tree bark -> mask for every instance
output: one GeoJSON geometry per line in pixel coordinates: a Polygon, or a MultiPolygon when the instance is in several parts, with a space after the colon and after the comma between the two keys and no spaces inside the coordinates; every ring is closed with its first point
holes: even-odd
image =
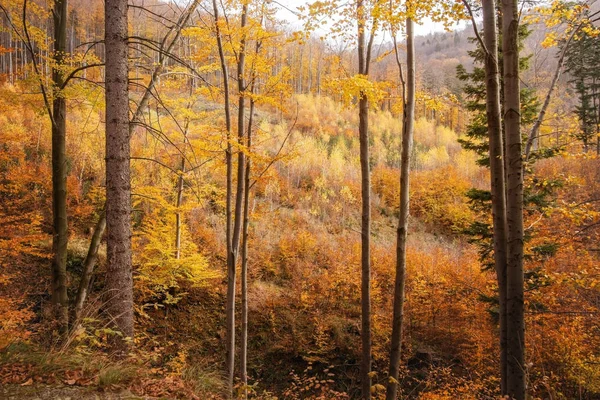
{"type": "Polygon", "coordinates": [[[506,140],[507,170],[507,228],[508,232],[507,259],[507,306],[506,310],[507,322],[507,344],[506,348],[507,368],[506,390],[509,397],[518,400],[525,400],[524,327],[523,229],[523,167],[522,144],[520,128],[520,98],[519,73],[518,27],[519,21],[517,0],[502,0],[502,21],[504,76],[504,124],[506,140]]]}
{"type": "MultiPolygon", "coordinates": [[[[371,219],[370,196],[370,168],[368,120],[369,102],[365,92],[361,92],[359,96],[359,135],[362,209],[361,214],[361,336],[362,348],[361,371],[361,389],[363,400],[371,399],[371,319],[371,307],[370,284],[371,275],[370,258],[370,239],[371,219]]],[[[358,0],[357,5],[358,37],[358,52],[359,74],[368,76],[369,56],[370,46],[366,46],[365,21],[365,10],[363,0],[358,0]]]]}
{"type": "MultiPolygon", "coordinates": [[[[133,293],[131,247],[131,221],[130,144],[128,82],[128,21],[126,0],[105,0],[105,37],[106,59],[105,75],[106,99],[106,205],[107,237],[106,308],[115,329],[121,332],[124,338],[133,338],[134,331],[133,308],[133,293]]],[[[127,340],[117,339],[113,343],[114,350],[126,350],[127,340]]]]}
{"type": "Polygon", "coordinates": [[[175,235],[176,255],[176,259],[180,260],[181,254],[181,237],[182,215],[180,208],[182,204],[183,196],[184,180],[183,176],[185,172],[185,157],[182,157],[180,167],[177,183],[176,206],[176,231],[175,235]]]}
{"type": "MultiPolygon", "coordinates": [[[[183,203],[184,182],[185,184],[184,176],[186,169],[186,163],[185,165],[186,158],[182,154],[180,162],[179,174],[177,178],[176,193],[176,221],[175,242],[176,252],[175,256],[178,261],[181,257],[181,245],[182,223],[182,214],[181,207],[183,203]]],[[[184,146],[187,142],[189,125],[189,120],[185,122],[184,139],[184,146]]],[[[193,91],[192,85],[190,85],[190,91],[193,91]]],[[[191,107],[191,103],[188,107],[191,107]]]]}
{"type": "Polygon", "coordinates": [[[396,273],[394,290],[393,316],[389,373],[389,378],[386,390],[386,400],[393,400],[397,399],[399,373],[401,357],[401,352],[405,290],[406,260],[406,249],[408,226],[410,191],[410,160],[412,152],[416,86],[415,71],[414,28],[414,21],[410,18],[406,19],[407,73],[406,85],[403,79],[401,66],[396,47],[396,59],[399,67],[400,79],[403,85],[403,123],[400,181],[400,210],[397,232],[396,263],[396,273]]]}
{"type": "Polygon", "coordinates": [[[228,390],[229,398],[233,397],[233,381],[235,338],[235,284],[236,280],[235,261],[233,257],[232,226],[232,204],[233,190],[232,177],[233,171],[232,148],[232,130],[230,104],[229,89],[229,76],[219,24],[219,9],[216,0],[212,1],[215,25],[215,33],[223,81],[224,101],[224,111],[226,127],[226,134],[227,142],[225,154],[226,158],[226,219],[227,283],[226,314],[226,367],[228,374],[228,390]]]}
{"type": "MultiPolygon", "coordinates": [[[[243,208],[244,176],[245,155],[243,151],[239,148],[237,163],[237,182],[234,214],[233,217],[233,226],[231,244],[227,259],[228,265],[228,284],[226,314],[227,369],[228,375],[228,390],[230,398],[233,396],[233,387],[235,364],[235,311],[236,267],[238,255],[241,231],[243,208]]],[[[237,140],[241,147],[244,141],[245,125],[244,121],[245,115],[245,84],[244,80],[246,47],[245,34],[242,33],[239,50],[237,54],[238,102],[237,140]]],[[[245,2],[242,7],[240,29],[243,33],[247,23],[247,16],[248,6],[245,2]]]]}
{"type": "Polygon", "coordinates": [[[490,170],[490,183],[492,202],[494,262],[498,286],[499,306],[499,324],[501,393],[506,395],[506,373],[507,369],[506,358],[506,267],[507,259],[506,196],[504,168],[504,151],[503,147],[499,73],[496,7],[494,0],[483,0],[483,7],[484,40],[485,48],[486,100],[486,113],[488,127],[490,170]]]}
{"type": "MultiPolygon", "coordinates": [[[[135,126],[148,102],[161,70],[166,62],[168,54],[180,36],[181,31],[191,16],[200,0],[196,0],[190,5],[185,13],[181,17],[178,24],[173,26],[167,33],[163,39],[161,46],[163,49],[166,41],[171,34],[175,31],[175,36],[168,46],[163,51],[159,59],[159,64],[154,67],[151,79],[131,118],[128,129],[131,136],[135,126]]],[[[88,254],[84,263],[84,270],[76,300],[75,313],[77,319],[86,300],[89,283],[85,285],[86,292],[82,292],[83,289],[82,284],[84,276],[89,274],[90,279],[97,260],[97,253],[101,242],[101,238],[106,226],[106,205],[97,224],[88,250],[88,254]],[[96,232],[100,232],[98,237],[96,237],[96,232]]],[[[182,163],[186,160],[182,158],[182,163]]]]}
{"type": "MultiPolygon", "coordinates": [[[[243,226],[242,237],[241,272],[241,299],[242,303],[241,318],[241,323],[242,327],[241,334],[240,356],[241,374],[241,381],[243,388],[243,397],[245,400],[248,396],[247,365],[248,339],[248,246],[249,224],[250,212],[249,208],[250,188],[251,160],[249,156],[246,161],[245,169],[244,184],[243,226]]],[[[254,101],[252,98],[250,102],[248,128],[246,143],[249,150],[252,144],[252,130],[254,106],[254,101]]]]}
{"type": "Polygon", "coordinates": [[[68,4],[68,0],[55,0],[53,13],[54,33],[53,57],[55,64],[52,70],[53,91],[52,106],[52,176],[53,234],[52,289],[52,300],[58,325],[59,332],[64,335],[68,330],[69,315],[68,310],[67,281],[66,267],[68,238],[67,203],[67,170],[66,147],[66,100],[61,90],[64,80],[60,67],[64,62],[64,58],[66,53],[68,4]]]}

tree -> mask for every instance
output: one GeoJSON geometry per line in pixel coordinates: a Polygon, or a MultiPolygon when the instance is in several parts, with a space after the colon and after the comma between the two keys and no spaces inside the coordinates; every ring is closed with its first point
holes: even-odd
{"type": "Polygon", "coordinates": [[[566,58],[566,68],[571,78],[569,82],[573,86],[580,102],[575,111],[580,122],[580,132],[574,136],[583,143],[584,151],[589,151],[596,137],[596,152],[600,152],[599,138],[600,117],[600,74],[595,66],[600,62],[600,40],[596,32],[591,32],[587,30],[581,30],[570,46],[568,41],[563,44],[563,53],[566,58]]]}
{"type": "Polygon", "coordinates": [[[244,1],[242,5],[240,20],[240,37],[239,47],[236,53],[237,63],[238,102],[237,139],[238,149],[237,172],[237,183],[233,223],[232,243],[228,259],[228,272],[233,278],[228,280],[227,319],[228,320],[227,333],[228,356],[227,360],[228,366],[228,382],[230,390],[230,396],[232,396],[235,362],[235,279],[240,240],[241,230],[243,224],[244,208],[245,169],[246,157],[242,147],[245,141],[245,107],[246,93],[245,72],[246,50],[246,28],[248,20],[248,2],[244,1]]]}
{"type": "Polygon", "coordinates": [[[52,143],[53,221],[53,250],[52,273],[52,300],[56,310],[56,314],[60,332],[67,333],[69,320],[67,288],[67,275],[66,270],[68,235],[67,208],[67,170],[66,147],[66,99],[61,90],[64,86],[65,80],[63,76],[62,65],[66,54],[67,40],[67,21],[68,15],[67,0],[57,0],[54,4],[53,14],[54,30],[54,38],[52,79],[53,83],[52,112],[51,116],[52,124],[52,143]]]}
{"type": "Polygon", "coordinates": [[[502,41],[504,69],[503,73],[504,101],[504,126],[506,141],[507,211],[507,229],[508,233],[507,250],[507,263],[506,328],[507,332],[506,345],[507,372],[506,391],[508,396],[517,400],[525,400],[525,347],[523,251],[524,244],[523,223],[523,165],[521,127],[521,108],[519,74],[519,10],[517,0],[502,0],[502,41]]]}
{"type": "MultiPolygon", "coordinates": [[[[469,72],[461,65],[457,66],[457,77],[465,83],[463,90],[467,96],[466,108],[473,113],[473,118],[468,126],[464,138],[459,139],[459,143],[466,149],[473,150],[480,156],[478,164],[489,167],[488,123],[487,123],[485,75],[485,52],[480,41],[473,37],[472,41],[476,41],[476,49],[468,53],[474,60],[475,65],[473,71],[469,72]]],[[[534,122],[538,112],[538,101],[532,88],[520,88],[521,102],[521,118],[524,125],[529,125],[534,122]]],[[[500,95],[501,108],[503,107],[504,91],[502,86],[503,78],[503,52],[501,43],[498,43],[498,58],[501,88],[500,95]]],[[[520,24],[519,29],[519,48],[523,49],[524,41],[531,32],[525,24],[520,24]]],[[[530,57],[526,56],[519,59],[519,67],[521,71],[528,69],[530,57]]],[[[481,35],[481,39],[485,38],[486,33],[485,28],[481,35]]]]}
{"type": "MultiPolygon", "coordinates": [[[[391,8],[391,14],[388,18],[392,33],[396,63],[398,67],[402,93],[402,128],[399,207],[399,216],[396,239],[396,265],[394,291],[390,361],[388,375],[388,383],[386,389],[386,400],[393,400],[397,398],[402,342],[407,254],[407,241],[410,195],[410,177],[411,157],[413,150],[413,137],[415,114],[416,90],[415,53],[414,36],[414,19],[424,12],[430,15],[438,16],[448,5],[444,2],[434,9],[429,9],[427,5],[417,2],[405,1],[406,13],[405,17],[406,35],[407,71],[406,80],[404,80],[395,32],[396,12],[391,8]]],[[[449,12],[442,21],[446,22],[454,18],[461,18],[456,12],[449,12]]]]}
{"type": "Polygon", "coordinates": [[[33,67],[42,95],[46,111],[51,123],[52,141],[52,261],[51,269],[52,285],[52,303],[59,333],[64,335],[68,331],[69,321],[66,266],[67,260],[68,232],[67,195],[66,121],[67,115],[67,106],[64,89],[77,72],[86,68],[99,65],[95,64],[77,68],[71,71],[65,69],[67,62],[67,42],[68,0],[56,0],[52,9],[53,27],[52,75],[49,81],[42,76],[44,69],[40,67],[38,59],[45,60],[35,51],[36,45],[36,40],[41,40],[30,33],[31,26],[28,17],[27,1],[23,1],[22,12],[21,30],[13,21],[9,9],[3,5],[0,6],[11,28],[21,40],[31,56],[33,67]]]}
{"type": "MultiPolygon", "coordinates": [[[[584,142],[584,150],[588,150],[588,141],[591,130],[598,133],[597,128],[593,129],[583,121],[591,119],[588,116],[589,112],[598,114],[597,110],[589,105],[589,96],[585,94],[588,85],[593,90],[592,96],[596,105],[597,90],[596,77],[586,85],[583,76],[587,73],[592,75],[596,74],[596,69],[588,67],[598,62],[597,38],[600,31],[593,23],[598,20],[599,11],[590,12],[588,2],[576,3],[569,3],[561,1],[555,1],[548,7],[541,7],[537,10],[544,18],[545,24],[551,28],[560,25],[567,25],[560,35],[554,30],[549,32],[542,43],[544,47],[558,45],[560,49],[557,65],[546,96],[537,119],[531,129],[526,141],[525,154],[525,161],[529,161],[530,157],[535,154],[532,150],[550,103],[551,97],[565,64],[567,71],[571,72],[572,78],[569,83],[575,84],[575,88],[580,97],[580,108],[576,111],[582,122],[582,131],[576,137],[584,142]],[[595,41],[597,46],[589,44],[595,41]]],[[[597,152],[600,152],[600,138],[597,144],[597,152]]],[[[599,121],[596,114],[595,121],[597,127],[599,121]]]]}
{"type": "Polygon", "coordinates": [[[527,67],[527,58],[519,58],[520,41],[528,32],[527,28],[519,24],[510,1],[502,0],[502,44],[494,61],[496,49],[489,48],[495,43],[495,29],[488,3],[484,5],[484,30],[482,39],[474,24],[479,48],[470,53],[480,62],[484,61],[484,69],[476,67],[472,73],[467,73],[462,66],[457,67],[459,79],[475,83],[465,86],[465,92],[471,97],[466,107],[476,112],[475,118],[468,128],[467,139],[461,141],[463,147],[476,151],[480,156],[479,163],[491,167],[491,192],[473,189],[468,194],[475,208],[487,209],[485,203],[491,199],[493,231],[486,222],[476,221],[465,232],[480,239],[472,239],[479,243],[481,258],[487,266],[493,265],[496,271],[499,299],[501,392],[515,397],[515,383],[519,368],[524,377],[523,351],[523,233],[523,178],[520,123],[533,122],[536,114],[537,103],[531,91],[519,89],[519,70],[527,67]],[[495,70],[494,63],[501,69],[501,87],[496,99],[495,70]],[[495,120],[499,115],[495,109],[498,101],[500,108],[502,124],[495,120]],[[506,138],[506,148],[502,149],[503,136],[506,138]],[[520,342],[521,348],[521,359],[518,352],[520,342]],[[493,252],[493,262],[488,261],[493,252]],[[485,98],[486,104],[480,101],[485,98]]]}
{"type": "Polygon", "coordinates": [[[407,10],[406,30],[407,73],[406,84],[404,80],[397,45],[394,41],[394,48],[396,59],[399,69],[399,75],[402,85],[403,120],[402,131],[402,149],[400,179],[400,211],[397,232],[396,261],[396,272],[394,290],[392,329],[389,374],[388,384],[386,390],[386,400],[393,400],[397,398],[399,372],[400,368],[404,306],[406,267],[406,258],[410,192],[410,168],[413,140],[413,133],[415,106],[415,94],[416,90],[414,36],[414,24],[411,14],[411,10],[407,10]]]}
{"type": "MultiPolygon", "coordinates": [[[[506,392],[506,376],[507,372],[506,353],[506,266],[507,260],[506,199],[503,136],[501,109],[501,92],[499,75],[496,9],[495,1],[482,1],[483,21],[483,39],[478,31],[474,18],[472,19],[474,31],[483,56],[484,65],[486,109],[485,120],[487,124],[488,159],[490,170],[490,195],[493,227],[492,231],[493,261],[498,287],[498,294],[500,335],[500,362],[501,392],[503,396],[506,392]]],[[[465,1],[465,5],[473,17],[469,3],[465,1]]]]}
{"type": "Polygon", "coordinates": [[[506,338],[507,334],[506,323],[506,273],[507,251],[506,210],[504,158],[503,140],[502,133],[501,100],[500,82],[499,77],[497,28],[495,1],[484,1],[483,6],[484,36],[485,42],[480,44],[485,52],[486,98],[486,113],[488,126],[491,200],[492,204],[493,238],[494,262],[498,287],[500,334],[500,362],[501,394],[506,394],[506,338]]]}
{"type": "MultiPolygon", "coordinates": [[[[362,207],[361,224],[361,330],[362,348],[361,371],[362,398],[366,400],[371,398],[371,286],[370,244],[371,226],[371,194],[369,147],[369,131],[368,124],[369,100],[365,91],[361,90],[359,94],[359,124],[358,128],[360,148],[361,190],[362,207]]],[[[372,21],[370,34],[366,34],[368,13],[364,0],[358,0],[356,4],[358,52],[358,74],[368,79],[373,41],[378,23],[376,19],[372,21]]]]}
{"type": "Polygon", "coordinates": [[[388,3],[378,0],[359,0],[347,3],[332,0],[325,2],[316,2],[309,5],[305,23],[306,31],[311,32],[323,17],[339,16],[338,21],[331,27],[331,34],[356,43],[357,65],[357,74],[347,78],[348,86],[353,89],[352,93],[345,93],[344,96],[356,97],[358,101],[358,112],[359,120],[358,127],[360,168],[361,174],[361,349],[361,365],[360,370],[362,399],[371,399],[371,270],[370,247],[371,223],[371,190],[369,140],[369,98],[378,92],[376,85],[369,80],[369,75],[374,41],[377,31],[383,22],[381,18],[388,3]]]}
{"type": "MultiPolygon", "coordinates": [[[[200,0],[194,0],[180,16],[176,23],[165,33],[157,49],[158,55],[158,61],[154,66],[150,75],[150,80],[144,89],[130,120],[128,128],[130,138],[137,126],[142,124],[141,119],[142,113],[148,105],[162,72],[168,60],[174,57],[173,48],[178,42],[182,32],[197,7],[200,0]]],[[[88,294],[88,289],[97,259],[98,253],[103,235],[106,228],[106,204],[95,226],[84,264],[76,297],[74,317],[76,322],[80,320],[82,310],[88,294]]],[[[179,173],[177,203],[179,207],[183,190],[183,175],[185,167],[185,157],[181,157],[181,173],[179,173]]],[[[181,226],[180,213],[176,213],[176,241],[177,255],[179,255],[181,240],[181,226]]]]}
{"type": "Polygon", "coordinates": [[[223,38],[222,27],[225,23],[226,33],[231,34],[231,29],[227,15],[222,21],[219,16],[219,8],[215,0],[212,3],[215,31],[215,36],[219,57],[220,66],[223,83],[224,105],[227,145],[225,153],[226,159],[226,227],[227,292],[226,307],[226,363],[228,390],[228,397],[233,397],[233,388],[235,365],[235,308],[236,286],[236,269],[242,225],[244,200],[245,162],[245,155],[242,149],[245,138],[245,107],[246,87],[244,75],[245,71],[246,45],[246,28],[248,17],[248,2],[243,2],[240,14],[240,39],[232,51],[236,61],[238,101],[237,142],[238,146],[237,173],[237,181],[234,207],[232,211],[233,191],[233,142],[229,88],[230,88],[228,68],[223,38]]]}
{"type": "MultiPolygon", "coordinates": [[[[128,60],[128,21],[126,0],[106,0],[105,5],[105,37],[106,59],[105,75],[106,107],[106,219],[107,241],[106,301],[107,311],[115,328],[126,338],[132,339],[134,334],[132,266],[131,255],[131,220],[130,141],[129,121],[128,60]]],[[[126,349],[126,340],[115,340],[115,348],[126,349]]]]}

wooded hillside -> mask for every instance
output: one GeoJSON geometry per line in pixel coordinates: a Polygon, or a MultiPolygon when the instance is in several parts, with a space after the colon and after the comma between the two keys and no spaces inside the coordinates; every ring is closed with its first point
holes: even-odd
{"type": "Polygon", "coordinates": [[[516,0],[427,2],[364,0],[310,2],[296,9],[298,31],[278,18],[281,3],[268,1],[50,0],[0,0],[0,398],[78,398],[257,399],[600,399],[600,87],[600,13],[592,2],[526,4],[516,0]],[[465,29],[414,36],[414,25],[428,19],[451,26],[457,21],[470,21],[465,29]]]}

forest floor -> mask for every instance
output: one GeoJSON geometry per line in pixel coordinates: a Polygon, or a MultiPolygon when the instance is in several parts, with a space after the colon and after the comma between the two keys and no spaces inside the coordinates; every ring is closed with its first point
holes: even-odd
{"type": "Polygon", "coordinates": [[[142,397],[136,396],[127,391],[105,392],[99,392],[90,388],[56,385],[31,385],[27,386],[17,385],[3,385],[0,391],[0,400],[118,400],[136,400],[157,399],[154,397],[142,397]]]}

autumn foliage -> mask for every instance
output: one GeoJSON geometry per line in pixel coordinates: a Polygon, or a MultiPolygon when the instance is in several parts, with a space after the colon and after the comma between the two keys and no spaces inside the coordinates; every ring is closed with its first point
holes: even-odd
{"type": "MultiPolygon", "coordinates": [[[[194,14],[157,79],[152,95],[132,127],[132,243],[136,330],[135,347],[126,359],[112,360],[108,345],[118,332],[107,326],[105,303],[105,246],[101,244],[83,316],[62,341],[55,334],[49,311],[50,268],[52,231],[50,123],[33,69],[14,40],[0,45],[0,59],[12,54],[16,68],[9,73],[3,67],[0,88],[0,385],[29,387],[40,384],[98,388],[107,392],[129,390],[135,394],[169,398],[221,399],[226,385],[222,374],[226,331],[226,181],[225,150],[228,145],[252,160],[249,218],[248,293],[248,387],[236,386],[236,393],[259,399],[352,399],[360,396],[360,181],[357,94],[367,90],[371,100],[370,144],[372,176],[372,397],[383,399],[387,377],[395,273],[402,105],[391,49],[382,47],[371,80],[354,74],[350,50],[332,48],[331,42],[288,32],[265,2],[266,9],[263,22],[254,18],[244,33],[248,35],[247,81],[257,85],[243,95],[254,102],[252,147],[227,136],[222,109],[224,98],[213,20],[204,10],[194,14]]],[[[467,192],[488,189],[490,172],[476,164],[476,155],[460,146],[470,115],[451,75],[435,80],[438,72],[420,67],[411,178],[405,315],[400,388],[402,399],[478,399],[499,397],[498,297],[494,272],[489,267],[489,238],[483,229],[472,235],[474,223],[489,224],[492,217],[485,201],[479,205],[467,192]]],[[[532,399],[597,398],[600,394],[600,248],[600,158],[577,142],[578,122],[569,110],[573,100],[568,92],[551,103],[552,123],[543,124],[538,147],[556,145],[552,157],[527,164],[525,172],[525,303],[528,392],[532,399]]],[[[67,141],[69,244],[67,268],[69,297],[76,293],[93,230],[105,203],[104,106],[101,69],[89,68],[62,93],[68,102],[67,141]]],[[[156,65],[151,46],[141,40],[131,45],[131,105],[135,109],[156,65]]],[[[101,36],[103,20],[94,2],[74,1],[74,48],[101,36]],[[78,10],[93,3],[89,14],[78,10]]],[[[158,43],[166,28],[134,6],[131,37],[149,36],[158,43]]],[[[239,14],[232,12],[230,21],[220,21],[226,39],[225,58],[233,76],[241,32],[235,28],[239,14]]],[[[464,38],[439,34],[420,41],[421,52],[446,57],[464,38]]],[[[32,0],[32,26],[42,68],[51,64],[44,43],[44,7],[32,0]]],[[[74,50],[65,72],[102,57],[91,50],[85,56],[74,50]]],[[[178,15],[176,9],[154,0],[151,5],[170,18],[178,15]]],[[[238,3],[226,1],[225,6],[238,11],[238,3]]],[[[252,3],[251,12],[258,16],[259,4],[252,3]]]]}

